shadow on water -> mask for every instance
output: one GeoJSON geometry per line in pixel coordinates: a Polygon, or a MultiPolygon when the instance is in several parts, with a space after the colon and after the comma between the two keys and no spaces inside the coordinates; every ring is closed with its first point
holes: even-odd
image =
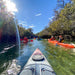
{"type": "Polygon", "coordinates": [[[1,73],[5,70],[6,70],[8,66],[12,63],[12,60],[17,58],[19,56],[18,49],[16,46],[10,49],[8,49],[8,51],[4,53],[0,54],[0,73],[1,73]]]}

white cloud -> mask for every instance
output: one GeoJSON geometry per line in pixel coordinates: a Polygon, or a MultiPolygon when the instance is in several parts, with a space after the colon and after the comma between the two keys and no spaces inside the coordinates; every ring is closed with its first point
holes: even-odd
{"type": "Polygon", "coordinates": [[[28,26],[26,21],[25,20],[23,21],[19,20],[19,25],[26,28],[31,28],[36,27],[32,24],[29,26],[28,26]]]}
{"type": "Polygon", "coordinates": [[[23,27],[28,26],[26,21],[23,21],[19,20],[19,24],[23,26],[23,27]]]}
{"type": "Polygon", "coordinates": [[[21,24],[24,26],[29,26],[26,24],[21,24]]]}
{"type": "Polygon", "coordinates": [[[34,16],[41,16],[43,14],[41,13],[37,14],[34,16]]]}
{"type": "Polygon", "coordinates": [[[33,28],[35,26],[30,26],[28,27],[33,28]]]}
{"type": "Polygon", "coordinates": [[[36,27],[32,24],[33,25],[29,26],[31,28],[36,27]]]}
{"type": "Polygon", "coordinates": [[[52,17],[48,19],[51,21],[52,21],[52,19],[56,16],[52,16],[52,17]]]}
{"type": "Polygon", "coordinates": [[[52,20],[52,18],[49,18],[49,20],[52,20]]]}

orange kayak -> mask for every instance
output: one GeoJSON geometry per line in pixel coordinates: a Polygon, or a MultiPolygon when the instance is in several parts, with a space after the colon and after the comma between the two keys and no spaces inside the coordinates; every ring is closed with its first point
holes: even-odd
{"type": "Polygon", "coordinates": [[[75,48],[75,46],[70,44],[62,43],[59,42],[55,40],[52,40],[48,39],[48,42],[54,44],[55,45],[59,45],[66,48],[75,48]]]}

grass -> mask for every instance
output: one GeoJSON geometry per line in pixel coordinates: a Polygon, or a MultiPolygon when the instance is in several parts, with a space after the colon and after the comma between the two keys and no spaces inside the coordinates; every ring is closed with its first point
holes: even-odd
{"type": "Polygon", "coordinates": [[[71,53],[73,52],[69,49],[66,49],[62,47],[56,46],[53,45],[45,41],[46,43],[46,52],[47,50],[48,54],[46,54],[46,56],[49,62],[52,66],[57,75],[75,75],[75,55],[71,53]]]}

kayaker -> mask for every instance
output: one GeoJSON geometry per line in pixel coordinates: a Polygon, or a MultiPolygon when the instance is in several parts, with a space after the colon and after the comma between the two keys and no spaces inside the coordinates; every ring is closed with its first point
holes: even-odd
{"type": "Polygon", "coordinates": [[[55,37],[53,36],[51,36],[50,40],[55,40],[55,37]]]}
{"type": "Polygon", "coordinates": [[[24,41],[28,42],[28,38],[26,37],[24,37],[24,41]]]}
{"type": "Polygon", "coordinates": [[[64,39],[61,34],[59,37],[59,42],[63,43],[64,41],[64,39]]]}

